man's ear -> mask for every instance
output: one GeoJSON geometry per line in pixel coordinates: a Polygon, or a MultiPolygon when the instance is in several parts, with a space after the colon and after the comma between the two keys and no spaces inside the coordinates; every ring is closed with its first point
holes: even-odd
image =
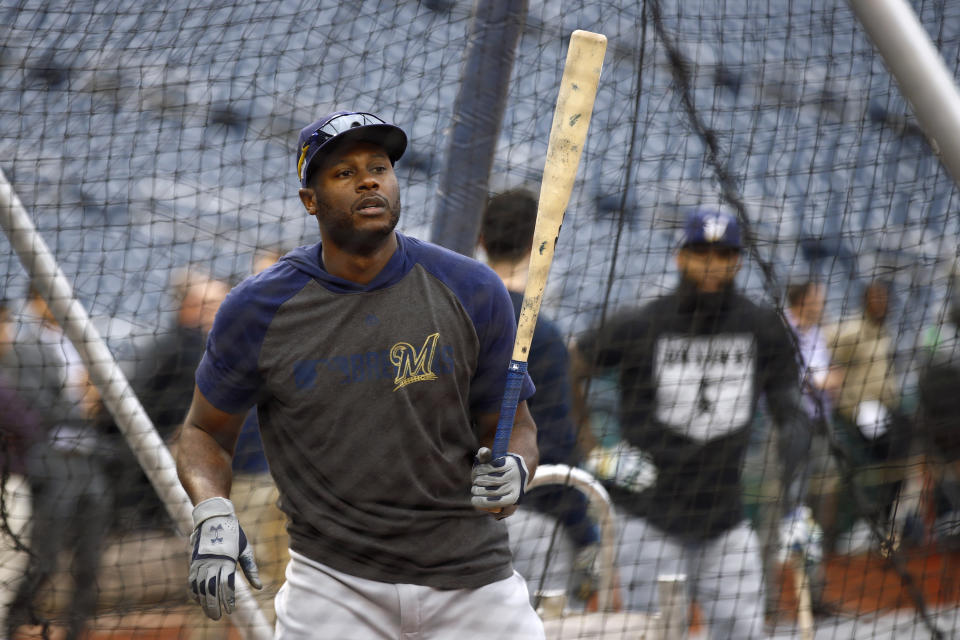
{"type": "Polygon", "coordinates": [[[298,192],[301,201],[307,212],[311,215],[316,215],[317,210],[316,199],[316,194],[312,188],[301,188],[298,192]]]}

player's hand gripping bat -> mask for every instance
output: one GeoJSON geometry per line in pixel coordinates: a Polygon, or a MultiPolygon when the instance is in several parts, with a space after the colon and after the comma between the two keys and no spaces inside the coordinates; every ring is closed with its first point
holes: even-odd
{"type": "Polygon", "coordinates": [[[604,35],[581,30],[572,33],[554,114],[539,197],[538,210],[528,275],[512,358],[508,368],[507,380],[492,452],[494,461],[507,453],[522,382],[527,369],[529,350],[557,240],[564,214],[572,191],[596,96],[607,40],[604,35]]]}

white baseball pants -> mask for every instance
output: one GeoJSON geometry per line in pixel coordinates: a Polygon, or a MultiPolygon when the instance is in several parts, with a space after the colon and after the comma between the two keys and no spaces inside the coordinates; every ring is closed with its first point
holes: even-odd
{"type": "Polygon", "coordinates": [[[514,640],[543,640],[545,636],[541,621],[530,605],[527,587],[522,577],[516,572],[510,577],[476,589],[441,590],[418,585],[385,583],[355,577],[332,569],[292,551],[286,573],[286,581],[279,591],[275,601],[277,619],[275,640],[300,640],[304,638],[335,638],[342,640],[487,640],[493,638],[510,638],[514,640]]]}

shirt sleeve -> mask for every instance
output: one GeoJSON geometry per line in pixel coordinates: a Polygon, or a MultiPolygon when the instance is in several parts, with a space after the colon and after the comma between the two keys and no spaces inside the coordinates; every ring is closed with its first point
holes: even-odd
{"type": "Polygon", "coordinates": [[[809,451],[812,432],[809,417],[803,406],[800,385],[799,367],[794,346],[787,329],[775,313],[762,315],[758,331],[763,340],[760,344],[761,366],[760,373],[768,409],[779,432],[778,444],[782,467],[782,486],[790,487],[809,451]]]}
{"type": "Polygon", "coordinates": [[[765,391],[769,392],[781,388],[791,387],[799,389],[799,383],[801,379],[801,371],[794,338],[790,331],[776,313],[763,310],[762,314],[758,319],[759,325],[757,329],[761,341],[759,345],[761,362],[761,374],[765,391]]]}
{"type": "Polygon", "coordinates": [[[269,320],[267,310],[255,303],[255,297],[249,288],[242,285],[229,293],[219,309],[207,340],[205,352],[196,372],[197,386],[206,399],[216,408],[231,414],[244,413],[257,402],[257,396],[262,382],[257,363],[269,320]]]}
{"type": "Polygon", "coordinates": [[[542,464],[557,463],[575,465],[580,462],[577,446],[577,433],[571,415],[570,399],[572,394],[569,372],[570,366],[568,351],[558,328],[546,319],[541,319],[534,334],[530,352],[529,374],[537,388],[536,394],[529,401],[529,408],[537,427],[537,438],[540,451],[540,460],[542,464]]]}
{"type": "Polygon", "coordinates": [[[587,365],[591,369],[603,369],[620,366],[626,346],[637,338],[643,331],[639,328],[638,318],[634,318],[633,323],[627,315],[620,315],[609,319],[604,323],[580,335],[577,340],[577,348],[587,365]],[[636,335],[631,334],[630,327],[637,327],[636,335]]]}
{"type": "MultiPolygon", "coordinates": [[[[500,279],[490,270],[477,305],[479,313],[475,316],[475,326],[480,342],[480,347],[477,368],[472,381],[470,392],[470,405],[473,413],[486,413],[499,411],[506,383],[507,370],[512,357],[516,333],[516,323],[512,302],[500,279]]],[[[535,387],[528,373],[524,377],[519,398],[522,402],[534,394],[535,387]]]]}

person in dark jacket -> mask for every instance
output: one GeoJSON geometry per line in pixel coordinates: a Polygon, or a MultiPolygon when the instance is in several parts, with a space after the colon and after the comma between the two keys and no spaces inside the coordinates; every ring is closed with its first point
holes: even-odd
{"type": "MultiPolygon", "coordinates": [[[[935,479],[935,488],[932,503],[919,515],[931,521],[926,524],[934,529],[930,532],[938,541],[955,543],[958,539],[957,515],[960,510],[960,399],[957,392],[960,387],[960,293],[957,289],[959,283],[953,282],[943,321],[924,332],[921,342],[921,365],[918,381],[919,404],[914,434],[914,451],[920,454],[935,479]]],[[[916,480],[914,486],[922,486],[922,465],[909,468],[908,478],[916,480]]]]}
{"type": "Polygon", "coordinates": [[[764,576],[758,537],[745,517],[742,501],[741,471],[758,402],[764,396],[769,413],[779,430],[784,488],[789,485],[809,444],[810,429],[801,400],[796,354],[783,321],[772,308],[756,304],[737,291],[733,282],[741,266],[741,234],[737,218],[720,211],[696,210],[687,217],[682,244],[675,258],[682,278],[677,289],[635,310],[626,311],[580,338],[578,346],[584,361],[594,368],[615,370],[619,376],[620,424],[624,441],[613,464],[600,471],[621,516],[620,550],[617,563],[624,603],[630,609],[648,608],[656,601],[652,595],[658,575],[665,573],[685,574],[688,588],[703,612],[711,638],[751,639],[764,637],[764,576]],[[664,559],[672,554],[677,565],[669,568],[664,559]]]}
{"type": "Polygon", "coordinates": [[[32,496],[32,513],[29,563],[9,609],[6,632],[12,637],[20,625],[41,623],[35,608],[42,587],[57,574],[59,555],[69,551],[72,555],[70,570],[74,583],[68,607],[67,639],[82,637],[89,619],[94,615],[98,601],[97,576],[113,504],[112,489],[106,473],[104,437],[97,423],[101,406],[78,354],[57,324],[43,298],[33,291],[28,303],[16,318],[13,338],[0,353],[0,371],[12,389],[40,418],[42,437],[30,445],[23,458],[32,496]]]}
{"type": "MultiPolygon", "coordinates": [[[[184,268],[174,272],[170,281],[176,312],[176,320],[173,326],[159,334],[156,340],[131,354],[138,364],[130,382],[146,413],[162,438],[170,442],[192,401],[195,370],[203,355],[206,337],[218,308],[228,291],[228,285],[197,268],[184,268]]],[[[113,476],[122,479],[118,485],[116,526],[120,531],[134,528],[165,529],[173,526],[164,506],[129,446],[124,444],[113,464],[113,476]]]]}
{"type": "MultiPolygon", "coordinates": [[[[571,409],[570,355],[560,328],[541,312],[532,338],[528,363],[528,372],[537,390],[527,403],[537,425],[537,443],[542,464],[580,465],[584,456],[578,445],[578,436],[571,409]]],[[[537,537],[517,535],[528,524],[523,516],[531,510],[552,516],[562,523],[574,546],[574,595],[585,598],[596,588],[595,562],[599,540],[599,528],[589,517],[586,497],[576,489],[556,486],[534,489],[525,496],[520,516],[508,522],[508,527],[516,532],[512,538],[515,560],[527,579],[532,590],[566,587],[561,584],[541,584],[541,570],[533,566],[523,566],[520,555],[539,556],[534,550],[517,550],[519,541],[537,545],[537,537]]],[[[512,189],[489,198],[482,221],[479,244],[485,253],[489,266],[498,274],[508,290],[517,319],[521,311],[537,215],[537,202],[533,194],[523,189],[512,189]]],[[[563,580],[564,562],[559,559],[550,561],[556,570],[551,573],[563,580]]]]}

